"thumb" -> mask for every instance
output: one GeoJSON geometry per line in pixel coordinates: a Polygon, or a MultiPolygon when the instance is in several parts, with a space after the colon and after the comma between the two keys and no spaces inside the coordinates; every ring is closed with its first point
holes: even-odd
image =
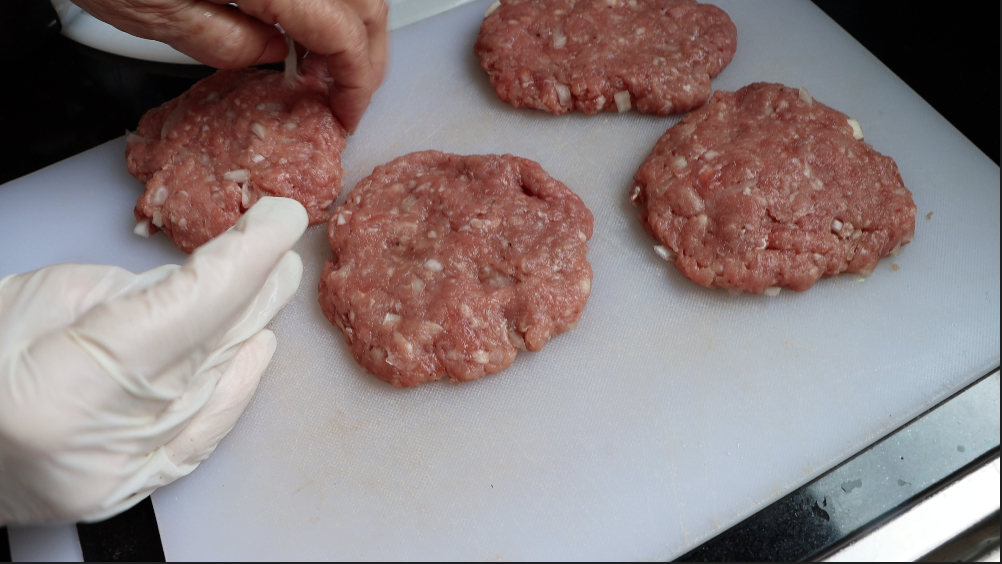
{"type": "Polygon", "coordinates": [[[221,440],[230,432],[245,409],[258,386],[261,376],[269,363],[276,348],[276,338],[270,330],[261,330],[241,346],[217,384],[214,392],[204,407],[195,415],[181,432],[163,447],[167,456],[183,475],[189,473],[213,452],[221,440]]]}
{"type": "Polygon", "coordinates": [[[304,232],[309,221],[304,207],[294,199],[264,197],[244,215],[233,228],[197,250],[185,265],[160,283],[141,292],[95,307],[70,328],[71,337],[110,374],[138,395],[171,399],[186,388],[190,379],[219,348],[220,343],[237,325],[245,337],[260,330],[294,293],[301,277],[301,263],[298,256],[288,251],[304,232]]]}

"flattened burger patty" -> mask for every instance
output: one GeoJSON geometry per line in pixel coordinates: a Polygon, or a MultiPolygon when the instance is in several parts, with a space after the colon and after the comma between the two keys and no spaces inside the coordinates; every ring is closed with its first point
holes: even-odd
{"type": "Polygon", "coordinates": [[[530,107],[558,114],[577,110],[590,114],[602,111],[625,111],[633,107],[641,112],[662,115],[688,111],[703,104],[711,94],[711,78],[717,76],[733,58],[737,42],[736,26],[720,8],[690,0],[503,0],[484,20],[474,49],[500,98],[515,107],[530,107]]]}
{"type": "Polygon", "coordinates": [[[135,218],[151,232],[162,229],[180,249],[189,252],[226,230],[263,195],[295,198],[307,208],[311,224],[325,221],[342,188],[341,152],[345,145],[346,133],[329,108],[328,86],[316,76],[296,75],[290,84],[279,71],[250,69],[222,70],[199,82],[180,97],[148,112],[140,121],[137,133],[129,136],[126,157],[130,174],[147,184],[135,207],[135,218]]]}
{"type": "Polygon", "coordinates": [[[397,387],[409,387],[448,376],[453,382],[471,381],[509,366],[520,348],[537,352],[552,337],[576,325],[590,293],[592,270],[586,258],[587,242],[592,233],[593,217],[578,196],[532,161],[508,155],[461,156],[429,151],[406,155],[378,168],[355,188],[344,205],[336,209],[328,228],[333,258],[326,263],[319,286],[321,307],[327,318],[342,331],[354,357],[368,372],[397,387]]]}
{"type": "Polygon", "coordinates": [[[784,287],[803,292],[819,279],[845,272],[869,274],[881,259],[913,239],[916,207],[892,159],[877,152],[863,140],[859,123],[816,101],[804,90],[759,82],[732,93],[717,91],[707,105],[688,115],[662,137],[635,176],[634,202],[642,206],[641,220],[648,233],[667,247],[660,250],[688,277],[699,284],[757,293],[774,293],[784,287]]]}

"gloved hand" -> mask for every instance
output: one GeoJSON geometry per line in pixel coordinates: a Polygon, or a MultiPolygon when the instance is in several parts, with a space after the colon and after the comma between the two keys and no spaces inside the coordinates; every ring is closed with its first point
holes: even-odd
{"type": "Polygon", "coordinates": [[[307,228],[307,212],[297,201],[281,198],[262,198],[227,232],[197,250],[183,266],[167,265],[137,275],[113,266],[59,265],[0,279],[0,523],[30,524],[102,519],[126,510],[156,489],[190,473],[234,426],[250,399],[276,347],[275,334],[263,328],[294,294],[302,277],[302,259],[290,249],[307,228]]]}

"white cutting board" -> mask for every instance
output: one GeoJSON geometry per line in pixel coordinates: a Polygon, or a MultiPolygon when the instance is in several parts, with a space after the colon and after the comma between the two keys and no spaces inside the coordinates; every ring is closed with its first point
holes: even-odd
{"type": "MultiPolygon", "coordinates": [[[[381,163],[411,151],[431,148],[464,153],[508,152],[534,159],[583,198],[597,219],[589,254],[595,273],[592,296],[577,329],[553,340],[538,354],[525,353],[501,374],[456,387],[442,382],[399,391],[362,372],[348,355],[342,335],[325,321],[315,298],[319,270],[329,254],[323,227],[312,228],[297,247],[306,265],[302,288],[272,324],[281,344],[256,396],[233,432],[198,470],[153,496],[167,559],[663,559],[675,557],[833,466],[999,364],[999,169],[895,76],[807,0],[718,1],[739,27],[739,52],[714,86],[732,90],[759,79],[807,87],[816,98],[861,120],[868,142],[896,159],[920,209],[915,241],[862,282],[851,275],[820,282],[807,293],[737,297],[696,286],[656,256],[627,199],[632,175],[662,132],[677,120],[636,115],[559,116],[513,109],[497,100],[472,52],[485,0],[394,32],[390,73],[343,157],[349,187],[381,163]]],[[[184,258],[160,235],[145,241],[132,235],[131,209],[142,188],[124,171],[124,140],[118,140],[0,188],[0,275],[66,260],[108,262],[138,269],[184,258]]]]}

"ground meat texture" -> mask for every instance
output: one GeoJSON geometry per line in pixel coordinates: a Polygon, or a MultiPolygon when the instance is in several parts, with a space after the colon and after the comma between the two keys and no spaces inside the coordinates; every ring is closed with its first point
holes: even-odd
{"type": "Polygon", "coordinates": [[[638,171],[632,199],[643,208],[640,217],[645,229],[664,246],[657,249],[688,277],[699,284],[749,292],[773,294],[783,287],[803,292],[819,279],[845,272],[870,274],[881,258],[895,252],[913,239],[916,207],[892,159],[877,152],[864,141],[859,123],[815,100],[806,90],[761,83],[744,87],[736,93],[716,92],[708,104],[687,116],[664,134],[638,171]]]}
{"type": "Polygon", "coordinates": [[[249,68],[220,71],[194,85],[187,93],[143,115],[136,133],[129,136],[126,157],[130,173],[147,185],[136,205],[137,231],[162,229],[180,249],[189,252],[226,230],[263,195],[295,198],[307,208],[311,224],[326,221],[342,187],[341,152],[345,145],[346,133],[330,109],[328,87],[318,76],[295,75],[288,82],[281,72],[249,68]]]}
{"type": "Polygon", "coordinates": [[[594,219],[579,197],[532,161],[512,156],[460,156],[429,151],[407,155],[378,168],[355,188],[344,205],[336,209],[328,227],[333,257],[325,266],[319,286],[321,307],[327,318],[342,331],[354,357],[368,372],[397,387],[409,387],[448,376],[452,382],[470,381],[510,366],[519,348],[537,352],[552,337],[574,326],[581,315],[591,289],[592,273],[586,254],[594,219]]]}
{"type": "Polygon", "coordinates": [[[736,26],[720,8],[690,0],[503,0],[490,7],[474,49],[500,98],[517,108],[530,107],[558,114],[578,110],[591,115],[601,111],[626,111],[632,107],[643,113],[663,115],[687,111],[702,105],[711,94],[711,78],[717,76],[733,58],[737,42],[736,26]]]}

